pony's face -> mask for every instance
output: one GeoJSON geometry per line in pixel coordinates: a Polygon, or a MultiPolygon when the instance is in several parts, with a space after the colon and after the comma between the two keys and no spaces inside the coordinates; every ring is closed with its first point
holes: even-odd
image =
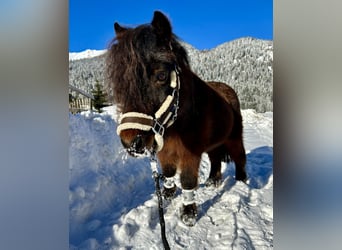
{"type": "MultiPolygon", "coordinates": [[[[176,59],[171,47],[172,34],[170,24],[167,18],[161,12],[155,12],[151,24],[143,25],[133,28],[123,28],[116,22],[114,26],[116,37],[109,51],[107,62],[109,76],[113,93],[114,101],[117,105],[121,113],[135,112],[153,116],[160,107],[172,90],[170,86],[171,72],[175,69],[176,59]]],[[[142,153],[147,149],[151,149],[153,142],[153,133],[144,131],[137,129],[128,129],[120,132],[120,136],[124,147],[130,152],[142,153]]]]}

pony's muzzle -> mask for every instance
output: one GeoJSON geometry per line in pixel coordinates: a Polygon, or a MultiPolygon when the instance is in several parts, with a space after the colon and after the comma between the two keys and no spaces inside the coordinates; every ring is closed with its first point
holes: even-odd
{"type": "Polygon", "coordinates": [[[150,147],[149,142],[150,142],[149,137],[143,134],[139,133],[139,131],[137,130],[125,130],[120,133],[120,136],[122,144],[130,155],[135,156],[143,154],[147,151],[145,150],[150,147]]]}
{"type": "Polygon", "coordinates": [[[144,153],[145,149],[145,148],[142,136],[141,135],[137,135],[132,141],[128,143],[123,139],[121,138],[122,145],[124,146],[128,153],[129,153],[134,156],[134,153],[139,154],[140,154],[144,153]]]}

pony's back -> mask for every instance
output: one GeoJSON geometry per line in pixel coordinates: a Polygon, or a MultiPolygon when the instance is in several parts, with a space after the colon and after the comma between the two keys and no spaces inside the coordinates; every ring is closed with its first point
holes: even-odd
{"type": "Polygon", "coordinates": [[[212,88],[222,97],[229,103],[231,104],[234,109],[237,113],[241,114],[239,100],[237,95],[233,88],[232,88],[228,85],[224,83],[218,82],[207,82],[208,85],[212,88]]]}

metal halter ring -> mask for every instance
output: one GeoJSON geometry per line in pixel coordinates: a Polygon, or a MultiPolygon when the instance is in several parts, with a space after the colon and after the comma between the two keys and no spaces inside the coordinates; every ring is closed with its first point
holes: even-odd
{"type": "Polygon", "coordinates": [[[162,136],[164,135],[165,128],[164,127],[161,123],[157,122],[159,121],[155,119],[154,122],[152,129],[152,131],[156,134],[158,134],[162,136]]]}

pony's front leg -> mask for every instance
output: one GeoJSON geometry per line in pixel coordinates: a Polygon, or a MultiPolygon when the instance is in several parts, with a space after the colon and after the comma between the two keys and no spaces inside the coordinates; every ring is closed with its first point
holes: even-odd
{"type": "Polygon", "coordinates": [[[174,177],[177,171],[177,164],[178,158],[176,154],[171,152],[173,151],[168,147],[170,143],[166,143],[166,145],[164,145],[164,149],[158,153],[158,157],[160,162],[164,178],[162,194],[165,199],[167,200],[171,200],[175,196],[176,190],[176,186],[174,181],[174,177]]]}
{"type": "Polygon", "coordinates": [[[176,192],[176,188],[177,189],[174,181],[174,177],[176,173],[176,166],[172,164],[162,164],[161,163],[164,177],[163,189],[162,192],[163,197],[167,200],[170,200],[174,198],[176,192]]]}
{"type": "Polygon", "coordinates": [[[181,212],[181,221],[188,226],[194,226],[197,218],[197,209],[194,192],[198,185],[198,171],[201,157],[192,155],[191,156],[185,157],[182,162],[180,179],[183,191],[182,189],[183,204],[181,212]]]}

